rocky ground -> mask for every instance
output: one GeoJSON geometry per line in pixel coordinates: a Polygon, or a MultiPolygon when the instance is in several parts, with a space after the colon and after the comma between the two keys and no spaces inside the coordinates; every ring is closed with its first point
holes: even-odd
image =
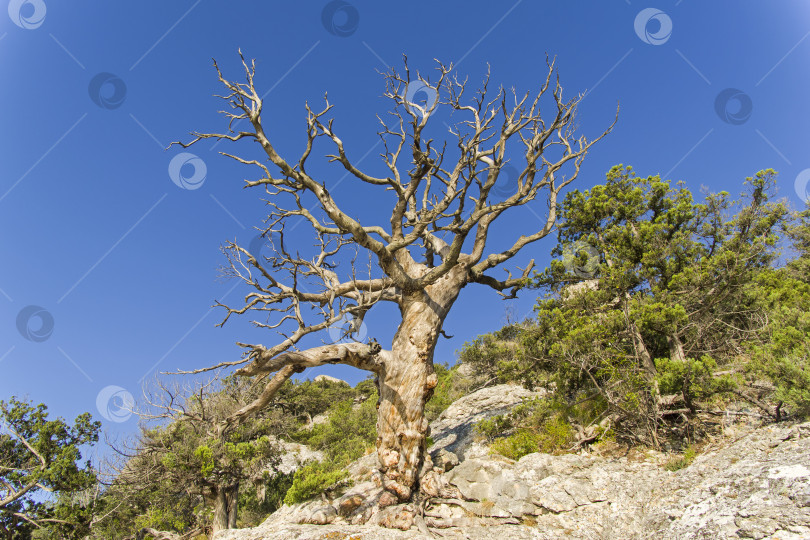
{"type": "Polygon", "coordinates": [[[493,455],[473,440],[473,425],[482,418],[505,412],[522,400],[540,395],[515,386],[503,385],[482,390],[458,400],[431,425],[435,443],[431,449],[435,473],[434,498],[417,509],[393,506],[378,512],[374,506],[376,489],[372,477],[376,455],[369,455],[352,465],[351,472],[357,484],[335,500],[320,500],[281,509],[256,528],[225,531],[214,537],[218,540],[289,539],[398,539],[412,538],[485,539],[506,538],[513,539],[748,538],[780,540],[810,538],[810,423],[768,425],[754,428],[730,427],[719,441],[687,467],[671,473],[662,466],[665,456],[654,452],[605,455],[593,452],[556,456],[538,453],[528,455],[516,462],[493,455]],[[417,519],[409,518],[416,509],[417,519]],[[394,528],[378,527],[377,522],[394,528]]]}

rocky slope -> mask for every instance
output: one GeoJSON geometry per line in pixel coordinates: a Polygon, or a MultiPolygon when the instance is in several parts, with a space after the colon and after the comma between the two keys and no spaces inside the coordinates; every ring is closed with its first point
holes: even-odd
{"type": "Polygon", "coordinates": [[[457,401],[431,425],[435,443],[431,450],[436,473],[433,499],[422,507],[416,520],[408,519],[408,508],[390,507],[378,513],[374,510],[373,454],[352,465],[351,473],[358,483],[334,501],[319,500],[279,510],[257,528],[222,532],[214,538],[220,540],[353,538],[358,539],[438,538],[583,539],[608,538],[742,538],[789,539],[810,538],[810,423],[770,425],[740,432],[728,431],[724,440],[683,469],[672,473],[662,468],[662,454],[634,452],[620,457],[599,456],[596,452],[557,456],[538,453],[528,455],[516,462],[488,454],[485,448],[473,442],[473,425],[483,417],[504,413],[522,400],[539,395],[513,386],[503,385],[482,390],[457,401]],[[356,524],[370,517],[369,522],[382,523],[396,529],[356,524]]]}

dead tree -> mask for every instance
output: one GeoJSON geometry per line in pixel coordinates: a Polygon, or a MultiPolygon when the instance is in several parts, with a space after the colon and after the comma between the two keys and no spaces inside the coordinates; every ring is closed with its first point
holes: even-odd
{"type": "Polygon", "coordinates": [[[385,174],[377,177],[357,167],[329,115],[333,106],[325,95],[323,108],[315,109],[306,103],[306,138],[301,155],[294,161],[279,154],[262,117],[263,101],[254,83],[255,65],[242,58],[245,82],[227,80],[214,62],[230,110],[222,112],[229,120],[228,133],[193,133],[185,148],[205,139],[257,141],[264,155],[245,157],[221,153],[256,170],[260,177],[245,181],[247,187],[264,188],[270,212],[260,231],[274,244],[271,257],[259,257],[232,241],[222,246],[229,260],[228,273],[245,281],[252,289],[235,308],[216,302],[227,311],[222,324],[233,314],[258,313],[265,319],[252,321],[258,326],[277,330],[281,337],[275,345],[244,344],[244,358],[204,369],[240,365],[237,375],[268,378],[262,395],[232,416],[223,429],[267,405],[277,390],[293,373],[324,364],[342,363],[375,373],[379,389],[377,444],[381,481],[385,490],[380,506],[409,500],[418,488],[424,465],[428,428],[423,409],[438,381],[431,361],[444,321],[462,289],[471,284],[488,286],[506,298],[514,298],[533,268],[533,260],[517,276],[495,277],[491,272],[516,256],[524,248],[551,233],[556,220],[559,193],[576,178],[589,147],[610,132],[616,120],[594,140],[575,135],[576,111],[583,94],[565,100],[553,61],[549,61],[538,91],[521,94],[500,88],[493,94],[488,91],[489,73],[474,95],[465,94],[467,82],[438,60],[434,81],[406,69],[384,73],[386,97],[393,103],[389,118],[380,120],[385,174]],[[337,343],[301,350],[297,345],[304,337],[333,327],[348,317],[360,318],[379,302],[394,302],[402,316],[389,350],[375,343],[337,343]],[[366,200],[384,202],[393,193],[389,223],[375,224],[345,212],[329,189],[331,179],[311,176],[306,166],[317,142],[331,146],[325,157],[347,171],[366,200]],[[517,231],[508,248],[494,251],[488,244],[492,223],[509,211],[539,200],[545,200],[545,218],[536,229],[517,231]],[[317,249],[311,257],[300,255],[285,242],[285,226],[299,219],[310,226],[317,249]],[[448,130],[458,149],[435,146],[426,129],[442,107],[460,120],[448,130]],[[500,172],[509,164],[508,148],[517,147],[519,176],[507,196],[494,197],[505,188],[500,172]],[[414,87],[430,96],[426,104],[412,103],[414,87]],[[541,101],[552,110],[549,119],[541,116],[541,101]],[[367,255],[371,264],[361,273],[360,256],[367,255]]]}

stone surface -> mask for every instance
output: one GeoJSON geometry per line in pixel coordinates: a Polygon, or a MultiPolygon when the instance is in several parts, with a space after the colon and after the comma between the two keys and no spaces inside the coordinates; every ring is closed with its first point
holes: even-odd
{"type": "Polygon", "coordinates": [[[723,449],[698,457],[692,465],[675,473],[650,516],[647,524],[652,527],[661,526],[666,531],[665,538],[704,537],[787,538],[810,538],[810,422],[793,426],[775,425],[764,427],[723,449]]]}
{"type": "Polygon", "coordinates": [[[536,509],[531,499],[529,485],[517,476],[514,465],[507,461],[487,460],[470,458],[451,471],[446,477],[448,482],[457,488],[463,497],[468,500],[491,503],[492,507],[484,515],[502,517],[520,517],[524,515],[534,514],[536,509]]]}
{"type": "Polygon", "coordinates": [[[275,468],[275,470],[284,474],[288,474],[298,469],[306,462],[311,460],[320,461],[324,458],[323,453],[301,444],[280,440],[274,441],[284,450],[280,462],[275,468]]]}
{"type": "Polygon", "coordinates": [[[443,471],[449,471],[459,464],[458,456],[454,453],[449,451],[445,448],[439,448],[431,455],[432,461],[434,466],[439,468],[443,471]]]}
{"type": "MultiPolygon", "coordinates": [[[[329,525],[325,526],[307,525],[291,525],[287,524],[258,532],[248,532],[256,529],[222,531],[215,536],[216,540],[406,540],[432,538],[415,529],[404,531],[396,529],[387,529],[377,526],[329,525]]],[[[441,530],[442,537],[448,540],[496,540],[500,539],[519,540],[536,540],[542,538],[539,532],[529,527],[472,525],[462,530],[441,530]]]]}
{"type": "Polygon", "coordinates": [[[357,482],[363,482],[369,480],[376,471],[379,465],[376,451],[368,454],[350,464],[347,468],[347,471],[351,477],[357,482]]]}
{"type": "Polygon", "coordinates": [[[431,457],[438,454],[441,449],[451,452],[461,461],[469,457],[468,451],[474,448],[474,428],[475,424],[486,418],[507,413],[517,405],[528,399],[544,397],[546,392],[534,392],[517,385],[503,384],[482,389],[463,397],[452,404],[430,425],[432,438],[434,443],[429,450],[431,457]]]}
{"type": "Polygon", "coordinates": [[[314,377],[314,382],[328,382],[342,384],[349,386],[349,383],[341,379],[327,375],[323,374],[314,377]]]}
{"type": "Polygon", "coordinates": [[[257,528],[218,532],[216,540],[345,538],[375,540],[443,537],[449,539],[581,539],[610,538],[703,539],[748,538],[779,540],[810,538],[810,423],[768,425],[746,431],[733,427],[689,466],[673,473],[662,468],[662,454],[634,451],[622,457],[604,457],[595,452],[564,455],[530,454],[516,462],[487,453],[482,445],[472,442],[471,426],[485,415],[500,414],[535,394],[515,389],[492,387],[466,397],[452,406],[434,424],[437,442],[431,450],[440,465],[432,471],[446,471],[444,463],[454,453],[460,463],[441,475],[434,472],[439,492],[412,521],[406,505],[393,505],[380,511],[378,503],[383,492],[375,478],[376,454],[367,455],[349,468],[357,483],[335,501],[320,500],[278,510],[257,528]],[[382,521],[395,529],[372,526],[382,521]],[[493,405],[499,413],[483,409],[493,405]],[[319,527],[308,523],[328,523],[319,527]]]}

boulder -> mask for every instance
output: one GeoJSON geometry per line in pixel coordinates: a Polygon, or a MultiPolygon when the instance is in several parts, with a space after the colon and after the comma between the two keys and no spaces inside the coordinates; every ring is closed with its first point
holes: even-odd
{"type": "Polygon", "coordinates": [[[430,455],[434,466],[446,472],[452,469],[458,465],[460,461],[455,453],[448,451],[446,448],[442,447],[437,449],[430,455]]]}
{"type": "Polygon", "coordinates": [[[474,446],[475,435],[474,430],[475,424],[487,418],[508,413],[516,406],[530,399],[541,398],[547,395],[545,391],[531,391],[517,385],[503,384],[482,389],[461,398],[449,406],[430,426],[430,431],[434,444],[428,449],[435,464],[439,453],[442,450],[455,454],[460,462],[472,455],[478,455],[474,446]]]}

